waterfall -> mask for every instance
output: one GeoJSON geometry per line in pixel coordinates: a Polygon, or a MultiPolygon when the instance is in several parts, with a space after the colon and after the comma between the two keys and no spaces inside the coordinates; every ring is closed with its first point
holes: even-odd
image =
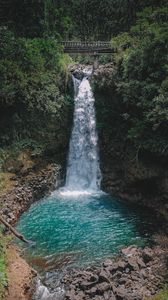
{"type": "Polygon", "coordinates": [[[74,100],[75,104],[74,113],[73,127],[70,142],[68,159],[66,177],[66,181],[64,190],[78,192],[96,191],[100,189],[101,173],[99,165],[98,144],[98,137],[96,129],[96,121],[94,103],[95,101],[92,90],[89,80],[90,70],[84,70],[84,76],[81,81],[74,77],[73,76],[74,88],[74,100]]]}

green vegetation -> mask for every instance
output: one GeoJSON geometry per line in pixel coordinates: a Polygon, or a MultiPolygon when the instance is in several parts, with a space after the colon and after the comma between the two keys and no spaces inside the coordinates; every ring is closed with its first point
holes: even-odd
{"type": "MultiPolygon", "coordinates": [[[[66,81],[67,76],[66,65],[70,62],[70,58],[62,53],[62,48],[55,39],[48,38],[44,39],[40,38],[36,38],[30,39],[15,37],[13,33],[2,26],[0,33],[1,42],[2,46],[0,52],[0,104],[1,108],[0,117],[0,142],[3,148],[13,144],[12,148],[27,148],[32,149],[36,148],[36,152],[43,148],[44,151],[47,145],[52,148],[57,136],[57,144],[66,142],[66,135],[65,130],[68,120],[68,112],[71,107],[70,96],[66,95],[66,81]],[[58,137],[62,135],[63,141],[58,137]]],[[[3,151],[1,151],[0,159],[2,162],[3,151]]]]}
{"type": "MultiPolygon", "coordinates": [[[[70,128],[72,112],[72,92],[67,88],[68,76],[67,65],[71,60],[69,56],[64,55],[60,43],[60,39],[105,40],[112,39],[112,45],[117,52],[113,55],[102,55],[99,60],[102,64],[110,61],[114,63],[113,71],[104,79],[94,84],[97,98],[107,98],[97,104],[98,124],[99,132],[104,134],[110,144],[110,140],[115,144],[120,141],[124,150],[126,145],[131,145],[135,155],[139,150],[146,151],[167,158],[168,150],[167,138],[168,132],[168,67],[168,6],[167,0],[149,1],[112,0],[102,1],[75,0],[67,1],[46,0],[34,1],[8,0],[3,4],[4,16],[1,20],[0,38],[2,46],[0,50],[0,138],[1,149],[0,156],[0,163],[2,171],[7,170],[6,162],[10,157],[18,162],[18,158],[22,150],[28,149],[32,151],[32,155],[53,157],[53,155],[61,154],[65,158],[70,128]]],[[[92,62],[92,58],[77,56],[76,60],[85,63],[92,62]]]]}
{"type": "Polygon", "coordinates": [[[160,8],[155,10],[150,7],[139,14],[139,19],[136,25],[131,28],[130,34],[124,34],[116,38],[116,47],[119,52],[120,57],[116,56],[116,60],[118,65],[118,78],[117,89],[123,100],[124,105],[126,109],[124,113],[127,113],[130,121],[130,126],[128,129],[127,136],[130,140],[144,148],[150,149],[151,151],[163,154],[168,154],[168,146],[167,142],[168,128],[168,100],[167,96],[168,88],[168,71],[167,67],[168,61],[168,21],[168,8],[160,8]]]}
{"type": "Polygon", "coordinates": [[[131,0],[64,0],[38,0],[40,1],[32,0],[23,1],[21,0],[2,0],[3,4],[2,6],[3,14],[2,23],[6,25],[19,36],[26,37],[36,37],[53,36],[58,38],[69,39],[75,38],[85,40],[110,40],[110,38],[124,31],[128,31],[130,27],[134,24],[137,18],[137,13],[147,7],[159,7],[167,4],[167,0],[139,0],[135,1],[131,0]]]}
{"type": "Polygon", "coordinates": [[[7,242],[5,237],[3,236],[2,232],[2,228],[0,228],[0,299],[4,298],[3,297],[4,288],[7,286],[7,280],[6,269],[5,252],[6,242],[7,242]]]}
{"type": "Polygon", "coordinates": [[[167,300],[168,298],[168,290],[166,289],[163,290],[163,291],[156,295],[150,298],[150,300],[167,300]]]}
{"type": "Polygon", "coordinates": [[[150,7],[138,14],[138,19],[135,25],[131,27],[130,32],[121,34],[112,40],[112,44],[116,51],[114,58],[114,72],[103,83],[98,82],[100,89],[104,88],[104,92],[109,98],[105,103],[99,104],[98,110],[103,111],[103,116],[98,114],[98,119],[101,120],[101,127],[106,129],[106,135],[112,136],[116,134],[116,127],[119,139],[126,143],[130,143],[136,147],[134,148],[152,152],[162,156],[168,156],[168,142],[167,138],[168,134],[168,61],[168,7],[164,7],[156,8],[150,7]]]}

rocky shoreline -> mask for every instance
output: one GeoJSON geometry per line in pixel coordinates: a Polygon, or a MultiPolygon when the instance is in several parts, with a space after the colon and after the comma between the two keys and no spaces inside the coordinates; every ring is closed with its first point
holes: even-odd
{"type": "MultiPolygon", "coordinates": [[[[47,165],[47,166],[40,168],[36,171],[32,170],[25,175],[24,176],[20,174],[14,176],[14,183],[13,187],[9,189],[6,193],[0,196],[0,202],[1,206],[0,213],[9,224],[15,225],[22,213],[24,213],[31,205],[31,204],[45,196],[48,195],[60,185],[61,179],[60,173],[61,169],[60,165],[52,164],[47,165]]],[[[37,272],[21,257],[20,249],[9,243],[6,250],[7,266],[7,270],[8,284],[6,288],[5,296],[5,300],[26,300],[31,299],[34,292],[35,286],[35,277],[37,276],[37,272]]]]}
{"type": "Polygon", "coordinates": [[[60,165],[53,164],[49,164],[44,168],[41,169],[36,172],[29,172],[26,176],[20,177],[21,176],[15,178],[15,186],[4,195],[0,196],[0,200],[1,206],[0,212],[5,218],[5,220],[11,224],[15,224],[23,212],[25,212],[31,205],[31,204],[45,196],[50,194],[50,192],[56,189],[60,184],[61,179],[60,178],[60,173],[61,169],[60,165]]]}
{"type": "Polygon", "coordinates": [[[152,249],[147,247],[143,249],[138,248],[135,246],[131,246],[122,250],[120,256],[114,260],[107,259],[103,264],[101,268],[88,268],[85,270],[75,270],[63,278],[62,282],[66,288],[65,299],[68,300],[87,300],[91,299],[96,300],[144,300],[156,294],[163,286],[167,273],[167,263],[165,258],[168,250],[157,247],[152,249]]]}

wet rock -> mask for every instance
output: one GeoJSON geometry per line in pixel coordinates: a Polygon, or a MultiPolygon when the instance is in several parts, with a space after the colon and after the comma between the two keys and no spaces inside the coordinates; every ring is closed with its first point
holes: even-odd
{"type": "Polygon", "coordinates": [[[103,266],[106,268],[112,266],[113,265],[113,261],[109,259],[107,259],[104,263],[103,261],[103,266]]]}
{"type": "Polygon", "coordinates": [[[132,282],[131,279],[127,279],[125,283],[125,287],[128,288],[130,288],[132,286],[132,282]]]}
{"type": "Polygon", "coordinates": [[[120,286],[114,289],[113,291],[116,296],[122,299],[124,299],[126,295],[126,290],[124,285],[120,285],[120,286]]]}
{"type": "Polygon", "coordinates": [[[111,291],[106,291],[104,294],[104,300],[116,300],[116,298],[113,292],[110,290],[111,291]]]}
{"type": "MultiPolygon", "coordinates": [[[[86,69],[86,65],[78,64],[74,64],[69,66],[69,70],[75,77],[76,78],[80,80],[82,80],[84,76],[84,72],[83,71],[85,67],[86,69]]],[[[93,67],[91,66],[90,66],[91,68],[93,67]]]]}
{"type": "Polygon", "coordinates": [[[147,248],[145,248],[142,253],[142,256],[145,263],[148,263],[152,260],[153,256],[153,251],[152,253],[151,249],[147,248]]]}
{"type": "Polygon", "coordinates": [[[135,246],[129,246],[129,247],[122,249],[121,252],[122,254],[129,257],[130,256],[135,256],[137,253],[137,247],[135,246]]]}
{"type": "Polygon", "coordinates": [[[30,173],[24,177],[18,178],[18,184],[13,187],[9,192],[4,195],[0,196],[0,203],[2,203],[2,207],[0,211],[4,216],[7,222],[14,224],[25,210],[28,209],[31,204],[44,196],[48,194],[57,187],[60,183],[60,166],[54,164],[48,165],[45,169],[37,171],[38,172],[30,173]]]}
{"type": "Polygon", "coordinates": [[[107,260],[103,263],[101,268],[92,268],[87,270],[75,271],[70,274],[68,281],[65,282],[66,289],[73,290],[78,294],[82,292],[82,299],[87,300],[96,300],[100,299],[107,300],[143,300],[150,296],[155,294],[160,288],[163,283],[166,273],[163,271],[167,269],[163,253],[159,248],[155,247],[155,249],[148,248],[142,249],[132,246],[124,249],[119,257],[114,260],[116,261],[107,260]],[[144,257],[148,256],[147,265],[144,261],[144,257]],[[151,260],[149,262],[149,256],[151,260]]]}
{"type": "Polygon", "coordinates": [[[136,260],[136,261],[140,268],[145,268],[146,266],[144,262],[141,258],[138,257],[136,260]]]}
{"type": "MultiPolygon", "coordinates": [[[[117,279],[121,278],[122,274],[122,272],[118,270],[116,270],[116,271],[113,275],[113,279],[117,279]]],[[[130,271],[127,267],[126,271],[126,273],[128,269],[128,273],[130,271]]]]}
{"type": "Polygon", "coordinates": [[[82,281],[80,285],[80,287],[84,290],[86,290],[90,288],[95,285],[95,282],[82,281]]]}
{"type": "Polygon", "coordinates": [[[100,283],[102,281],[104,281],[109,283],[108,273],[106,271],[102,270],[101,271],[99,274],[99,279],[100,283]]]}
{"type": "Polygon", "coordinates": [[[6,208],[2,209],[2,211],[3,215],[10,216],[8,215],[12,212],[11,211],[9,208],[6,208]]]}
{"type": "Polygon", "coordinates": [[[104,294],[104,292],[110,289],[110,284],[106,282],[101,282],[103,283],[99,283],[97,286],[98,293],[103,294],[104,294]]]}
{"type": "Polygon", "coordinates": [[[77,299],[84,300],[85,298],[85,294],[81,291],[79,291],[78,293],[77,291],[76,298],[74,299],[79,300],[77,299]]]}
{"type": "Polygon", "coordinates": [[[107,269],[111,270],[111,272],[113,272],[117,270],[118,268],[118,263],[116,261],[115,264],[114,262],[112,266],[109,266],[111,267],[107,269]]]}
{"type": "Polygon", "coordinates": [[[137,259],[133,257],[132,258],[128,258],[128,265],[129,269],[130,269],[138,271],[139,269],[138,262],[137,264],[137,259]]]}
{"type": "Polygon", "coordinates": [[[120,260],[118,263],[118,269],[124,270],[125,268],[126,270],[127,265],[128,265],[126,261],[120,260]]]}
{"type": "Polygon", "coordinates": [[[66,299],[69,300],[80,300],[80,298],[78,298],[77,299],[76,294],[74,289],[71,290],[66,293],[66,299]]]}
{"type": "Polygon", "coordinates": [[[85,292],[88,294],[92,297],[96,295],[98,292],[98,291],[97,287],[93,287],[87,291],[85,292]]]}

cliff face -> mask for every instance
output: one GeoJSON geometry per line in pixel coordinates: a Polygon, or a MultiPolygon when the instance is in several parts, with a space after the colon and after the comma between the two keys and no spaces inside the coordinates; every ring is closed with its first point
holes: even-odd
{"type": "Polygon", "coordinates": [[[60,177],[61,167],[60,165],[53,164],[49,164],[43,167],[38,170],[32,172],[32,171],[25,175],[20,178],[18,177],[15,178],[13,186],[7,191],[3,194],[0,197],[1,210],[0,211],[7,221],[12,224],[15,224],[22,213],[28,209],[32,203],[36,201],[49,194],[59,186],[61,181],[60,177]]]}
{"type": "Polygon", "coordinates": [[[167,165],[168,161],[166,157],[145,149],[140,145],[137,147],[126,138],[127,131],[126,130],[130,121],[125,113],[123,115],[123,103],[119,97],[115,86],[116,74],[115,65],[109,64],[108,65],[100,66],[94,74],[92,84],[93,84],[96,101],[97,120],[97,124],[99,136],[101,168],[103,174],[102,189],[119,196],[124,200],[148,207],[153,209],[157,216],[161,216],[168,220],[168,173],[167,165]]]}
{"type": "Polygon", "coordinates": [[[108,156],[103,152],[104,146],[103,149],[101,147],[102,171],[103,175],[102,188],[106,191],[114,194],[120,196],[124,200],[144,206],[151,208],[156,212],[156,216],[160,217],[164,217],[164,219],[168,220],[168,174],[167,169],[163,166],[158,166],[155,162],[149,163],[141,159],[137,160],[131,160],[131,157],[126,157],[129,159],[125,161],[114,155],[108,156]]]}

